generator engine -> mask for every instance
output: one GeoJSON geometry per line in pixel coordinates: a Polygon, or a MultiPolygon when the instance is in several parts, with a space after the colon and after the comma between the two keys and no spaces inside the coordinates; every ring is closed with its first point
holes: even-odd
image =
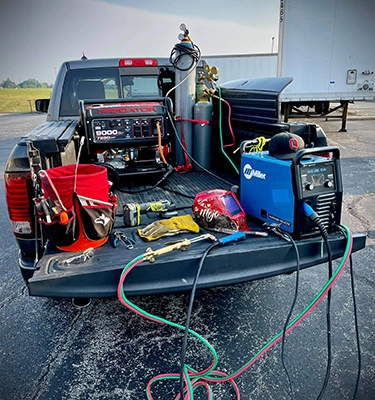
{"type": "Polygon", "coordinates": [[[112,101],[104,100],[97,102],[79,101],[81,122],[85,129],[88,152],[93,161],[102,164],[107,167],[110,180],[116,183],[123,177],[136,176],[148,174],[160,174],[166,171],[165,157],[161,153],[164,147],[169,144],[170,138],[168,130],[167,114],[161,98],[155,100],[139,101],[139,102],[123,100],[112,101]]]}
{"type": "Polygon", "coordinates": [[[304,214],[304,205],[305,201],[317,213],[322,224],[328,232],[332,231],[334,224],[340,224],[342,203],[342,182],[340,164],[340,155],[338,147],[326,146],[328,147],[302,149],[297,152],[291,160],[283,160],[270,156],[268,151],[241,154],[240,202],[247,215],[267,224],[272,224],[289,233],[297,239],[319,234],[319,228],[304,214]]]}

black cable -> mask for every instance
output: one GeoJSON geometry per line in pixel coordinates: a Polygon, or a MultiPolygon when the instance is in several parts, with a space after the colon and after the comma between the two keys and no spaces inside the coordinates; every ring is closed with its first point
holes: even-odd
{"type": "Polygon", "coordinates": [[[123,193],[132,194],[136,194],[150,191],[161,185],[174,171],[173,167],[172,167],[168,164],[165,166],[167,167],[167,171],[166,172],[158,182],[154,185],[148,188],[143,189],[136,191],[129,191],[124,189],[118,188],[116,189],[119,191],[123,193]]]}
{"type": "Polygon", "coordinates": [[[199,47],[191,42],[192,47],[179,43],[175,44],[175,45],[171,52],[169,60],[172,65],[178,70],[182,71],[186,71],[190,70],[193,66],[199,62],[201,56],[199,47]],[[191,64],[184,68],[178,65],[180,60],[183,55],[189,55],[192,61],[191,64]],[[177,51],[179,54],[176,55],[177,51]]]}
{"type": "Polygon", "coordinates": [[[220,242],[216,241],[209,246],[205,251],[202,256],[200,261],[199,266],[195,274],[190,295],[189,303],[187,312],[187,316],[185,326],[184,335],[181,352],[180,365],[181,363],[180,370],[180,393],[181,399],[184,399],[184,370],[186,354],[188,335],[191,317],[192,310],[195,296],[196,289],[198,281],[204,262],[208,254],[216,247],[221,245],[220,242]]]}
{"type": "MultiPolygon", "coordinates": [[[[327,364],[325,377],[322,388],[318,396],[317,400],[321,400],[326,390],[330,376],[331,369],[332,355],[331,346],[332,348],[331,339],[331,317],[330,313],[331,307],[331,289],[328,290],[327,297],[326,317],[327,335],[327,364]]],[[[329,279],[331,279],[333,273],[332,268],[332,254],[330,245],[328,240],[328,236],[327,232],[325,228],[319,219],[316,223],[320,230],[327,249],[328,257],[328,265],[329,279]]]]}
{"type": "MultiPolygon", "coordinates": [[[[331,289],[328,290],[327,299],[326,315],[327,325],[327,364],[325,377],[322,388],[318,396],[317,400],[321,400],[326,390],[330,376],[332,358],[331,351],[331,319],[330,315],[331,303],[331,289]]],[[[332,255],[331,250],[328,239],[328,233],[326,228],[322,222],[317,212],[306,202],[303,205],[303,209],[306,216],[319,228],[327,249],[328,257],[329,275],[329,279],[331,279],[333,273],[332,268],[332,255]]]]}
{"type": "Polygon", "coordinates": [[[360,346],[359,331],[358,320],[357,307],[355,293],[354,279],[353,268],[352,256],[350,254],[350,271],[351,281],[352,297],[353,301],[354,319],[355,323],[356,341],[357,345],[358,363],[358,369],[356,382],[354,391],[353,396],[353,400],[356,398],[358,390],[360,377],[361,373],[361,351],[360,346]]]}
{"type": "Polygon", "coordinates": [[[295,291],[293,300],[287,317],[284,325],[283,332],[282,341],[281,354],[281,358],[282,364],[288,379],[291,396],[292,400],[294,399],[293,387],[290,375],[285,364],[284,359],[285,335],[291,316],[297,300],[299,287],[300,260],[299,251],[296,243],[293,239],[291,235],[285,232],[285,234],[290,240],[295,250],[297,266],[296,271],[295,291]]]}
{"type": "MultiPolygon", "coordinates": [[[[357,351],[358,359],[358,368],[356,382],[353,395],[353,400],[355,400],[358,391],[359,383],[361,372],[361,367],[362,363],[361,358],[361,352],[359,335],[358,316],[356,299],[355,294],[354,276],[353,269],[353,264],[352,257],[350,254],[350,270],[351,286],[353,305],[354,320],[356,336],[357,351]]],[[[343,234],[346,238],[346,231],[339,225],[335,227],[337,227],[343,234]]]]}

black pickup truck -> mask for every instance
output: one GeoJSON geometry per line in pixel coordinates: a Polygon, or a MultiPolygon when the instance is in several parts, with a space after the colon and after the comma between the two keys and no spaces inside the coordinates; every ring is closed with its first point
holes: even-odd
{"type": "MultiPolygon", "coordinates": [[[[150,243],[141,240],[137,230],[161,218],[158,212],[140,213],[140,220],[133,224],[126,220],[124,213],[127,206],[161,201],[174,206],[166,216],[191,214],[194,218],[192,207],[195,195],[209,189],[220,189],[231,192],[241,191],[241,179],[235,170],[240,168],[241,152],[227,151],[228,157],[224,157],[224,144],[234,141],[233,149],[260,136],[270,139],[280,132],[292,132],[302,137],[309,148],[324,148],[327,144],[325,134],[319,126],[303,122],[279,123],[279,93],[291,80],[286,78],[232,81],[220,85],[213,79],[207,93],[216,94],[206,102],[213,106],[210,119],[194,116],[187,99],[195,101],[195,87],[188,89],[184,85],[193,77],[194,82],[202,83],[205,72],[212,72],[201,59],[195,67],[196,71],[190,76],[168,59],[86,59],[62,63],[50,100],[36,100],[37,111],[47,113],[46,122],[23,136],[11,152],[5,168],[5,191],[11,226],[19,247],[19,265],[31,296],[86,298],[115,296],[120,275],[125,265],[148,248],[155,250],[181,238],[191,239],[208,232],[221,239],[226,233],[202,230],[199,234],[187,233],[172,237],[164,237],[150,243]],[[41,225],[43,209],[39,199],[44,196],[40,179],[43,173],[78,164],[104,167],[112,184],[109,189],[115,201],[112,238],[89,252],[57,245],[41,225]],[[195,126],[201,129],[210,128],[210,140],[198,155],[209,155],[210,163],[203,167],[194,163],[194,154],[184,153],[182,139],[192,140],[195,126]]],[[[246,235],[246,240],[218,248],[207,257],[198,284],[199,289],[243,282],[295,271],[297,267],[295,249],[276,226],[267,227],[249,216],[248,223],[253,232],[268,232],[268,236],[246,235]]],[[[200,259],[209,242],[192,240],[185,251],[175,250],[155,258],[154,262],[145,262],[130,273],[124,287],[128,295],[136,295],[189,291],[200,259]]],[[[302,269],[327,261],[327,252],[322,250],[322,237],[314,235],[296,235],[302,269]]],[[[329,228],[329,239],[333,258],[342,257],[346,240],[341,233],[329,228]]],[[[365,247],[365,235],[354,234],[353,252],[365,247]]]]}

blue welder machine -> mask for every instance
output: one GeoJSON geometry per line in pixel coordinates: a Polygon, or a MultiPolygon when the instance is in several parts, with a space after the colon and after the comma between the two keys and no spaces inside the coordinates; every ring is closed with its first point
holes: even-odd
{"type": "Polygon", "coordinates": [[[241,157],[240,184],[240,202],[247,215],[267,224],[275,224],[297,239],[299,239],[318,234],[318,228],[311,220],[306,218],[303,205],[306,201],[319,216],[321,222],[328,232],[332,231],[334,225],[340,223],[342,202],[342,182],[340,164],[340,153],[338,147],[326,146],[328,147],[300,149],[289,159],[280,159],[270,155],[269,151],[242,153],[241,157]]]}

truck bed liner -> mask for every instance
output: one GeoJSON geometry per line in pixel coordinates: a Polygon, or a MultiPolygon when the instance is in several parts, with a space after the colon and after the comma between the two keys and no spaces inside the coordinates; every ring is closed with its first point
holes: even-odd
{"type": "MultiPolygon", "coordinates": [[[[117,286],[121,272],[128,262],[145,252],[149,246],[154,250],[161,248],[167,242],[185,238],[189,239],[197,235],[186,234],[160,239],[154,242],[147,243],[140,239],[135,228],[124,228],[122,218],[122,205],[129,202],[144,202],[165,199],[175,203],[180,214],[191,213],[191,207],[195,194],[203,190],[219,188],[230,189],[231,184],[204,172],[173,173],[165,183],[164,187],[151,188],[152,186],[133,185],[123,186],[121,190],[134,191],[147,190],[137,194],[131,194],[117,191],[119,203],[115,226],[136,241],[134,249],[128,249],[121,244],[115,249],[108,243],[94,250],[94,256],[81,264],[67,264],[63,262],[78,253],[61,252],[52,246],[47,246],[46,253],[39,262],[33,277],[29,281],[29,291],[31,295],[55,297],[116,297],[117,286]]],[[[249,236],[245,241],[215,249],[207,258],[197,288],[208,288],[248,281],[296,271],[296,258],[294,247],[289,243],[271,234],[267,237],[249,236]]],[[[139,265],[129,274],[124,287],[127,295],[141,295],[190,291],[199,260],[209,243],[202,241],[190,245],[186,251],[177,250],[156,258],[154,263],[146,261],[139,265]]],[[[325,249],[322,254],[323,243],[321,237],[315,237],[296,242],[300,253],[301,268],[306,268],[327,261],[327,253],[325,249]]],[[[341,257],[344,251],[346,241],[340,233],[332,233],[329,238],[333,259],[341,257]]],[[[365,247],[365,234],[354,234],[353,252],[365,247]]],[[[143,227],[155,220],[157,214],[149,213],[142,216],[141,223],[143,227]]],[[[264,229],[250,222],[254,230],[264,229]]],[[[214,233],[217,238],[225,235],[214,233]]]]}

